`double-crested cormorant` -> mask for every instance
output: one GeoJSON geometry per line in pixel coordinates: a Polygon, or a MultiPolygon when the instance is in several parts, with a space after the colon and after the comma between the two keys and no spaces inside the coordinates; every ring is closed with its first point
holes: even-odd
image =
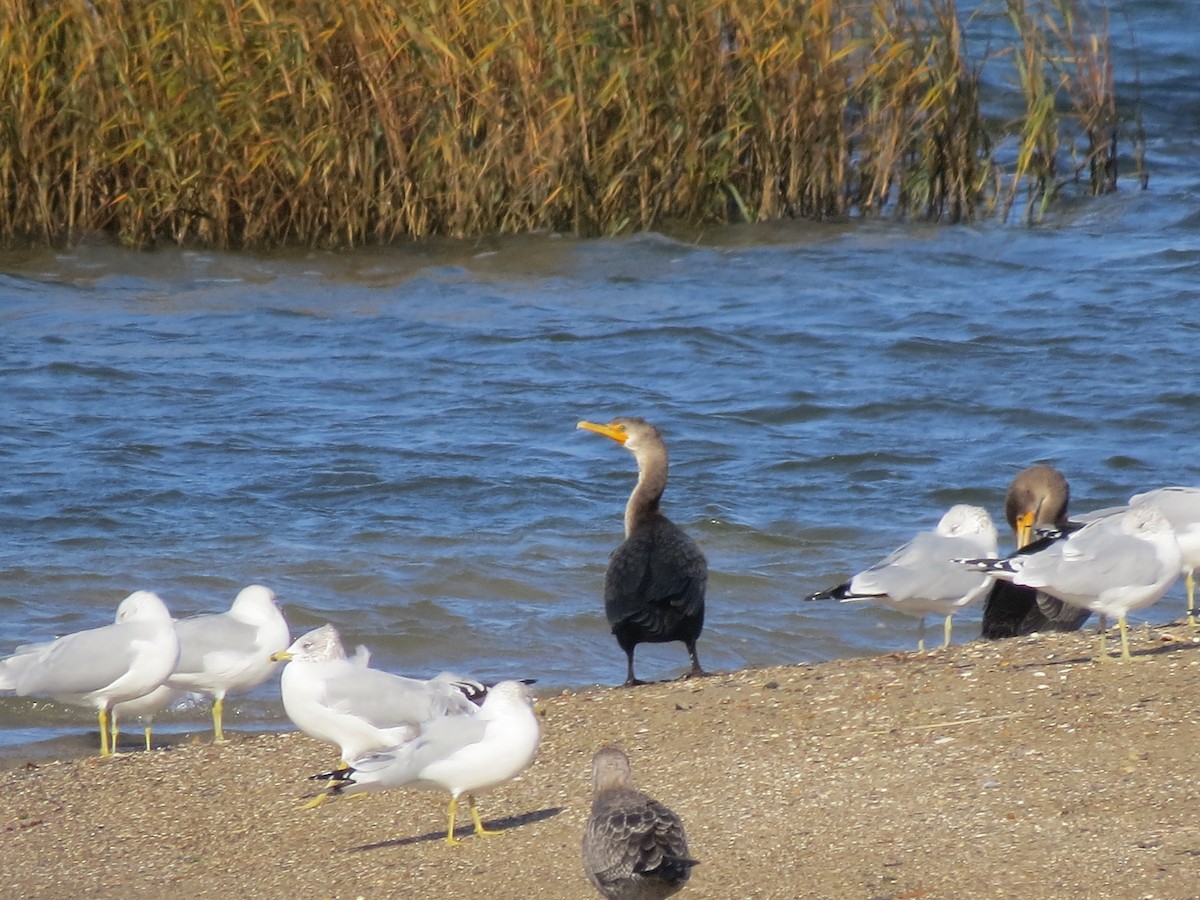
{"type": "Polygon", "coordinates": [[[1196,627],[1194,596],[1195,588],[1195,569],[1200,566],[1200,488],[1173,486],[1158,489],[1135,495],[1130,500],[1130,504],[1149,503],[1155,505],[1168,521],[1175,532],[1183,558],[1182,564],[1187,592],[1188,621],[1191,626],[1196,627]]]}
{"type": "Polygon", "coordinates": [[[389,750],[352,760],[350,767],[312,777],[333,782],[332,792],[349,794],[403,787],[447,790],[451,794],[447,843],[459,844],[454,832],[458,797],[466,793],[476,834],[494,834],[484,827],[477,810],[474,794],[513,779],[532,763],[541,735],[528,690],[520,681],[503,681],[492,687],[474,716],[447,715],[422,723],[418,737],[389,750]]]}
{"type": "Polygon", "coordinates": [[[261,585],[250,585],[239,592],[226,613],[201,615],[180,620],[176,624],[180,645],[179,663],[168,681],[170,687],[213,697],[212,714],[215,742],[223,742],[223,702],[226,695],[247,691],[266,680],[278,666],[270,658],[271,654],[286,649],[291,641],[287,624],[276,604],[274,592],[261,585]]]}
{"type": "Polygon", "coordinates": [[[925,619],[926,614],[945,615],[943,648],[950,644],[952,614],[980,598],[989,587],[988,579],[969,572],[952,562],[966,551],[982,556],[995,556],[997,552],[997,533],[988,513],[984,508],[960,504],[952,507],[945,513],[934,530],[922,532],[880,562],[837,587],[807,596],[806,600],[838,599],[843,602],[865,600],[884,605],[920,619],[918,651],[924,651],[925,619]]]}
{"type": "MultiPolygon", "coordinates": [[[[1119,620],[1123,659],[1129,659],[1126,614],[1148,607],[1162,597],[1181,572],[1183,556],[1168,520],[1150,503],[1124,508],[1095,520],[1057,540],[1048,541],[1042,549],[1001,559],[960,560],[965,566],[1045,592],[1064,601],[1119,620]]],[[[1100,631],[1100,660],[1106,660],[1104,629],[1100,631]]]]}
{"type": "MultiPolygon", "coordinates": [[[[984,605],[981,634],[986,639],[998,639],[1044,631],[1077,631],[1091,614],[1089,610],[1076,607],[1027,587],[998,580],[992,586],[984,605]]],[[[1005,500],[1005,516],[1013,531],[1018,554],[1038,541],[1035,528],[1054,528],[1064,532],[1072,526],[1068,521],[1069,485],[1062,473],[1049,465],[1039,464],[1026,468],[1017,474],[1007,489],[1005,500]]]]}
{"type": "Polygon", "coordinates": [[[708,563],[696,543],[661,512],[658,506],[668,480],[668,452],[658,429],[640,417],[621,417],[604,426],[581,420],[577,427],[606,436],[624,446],[637,460],[639,476],[625,509],[625,541],[611,554],[606,574],[604,593],[606,615],[611,629],[628,660],[626,685],[643,684],[634,675],[634,649],[638,643],[685,642],[692,668],[686,677],[706,675],[698,660],[696,642],[703,628],[708,563]]]}
{"type": "Polygon", "coordinates": [[[66,635],[47,643],[23,646],[16,654],[0,661],[0,690],[14,690],[18,696],[42,695],[70,704],[93,707],[98,713],[101,756],[110,756],[110,712],[116,704],[147,695],[163,684],[174,668],[181,650],[169,610],[157,595],[148,591],[138,591],[125,598],[119,606],[114,624],[66,635]]]}
{"type": "Polygon", "coordinates": [[[625,753],[614,747],[604,747],[593,758],[593,805],[582,839],[582,856],[585,873],[592,884],[604,897],[616,900],[654,900],[671,896],[684,886],[696,861],[690,858],[683,824],[674,812],[648,795],[633,788],[629,761],[625,753]]]}

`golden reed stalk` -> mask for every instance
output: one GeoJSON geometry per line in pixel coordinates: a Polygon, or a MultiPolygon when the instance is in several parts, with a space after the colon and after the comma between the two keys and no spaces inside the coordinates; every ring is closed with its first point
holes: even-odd
{"type": "Polygon", "coordinates": [[[1090,30],[1083,0],[998,0],[1015,27],[1009,53],[1027,112],[1015,122],[989,123],[981,111],[980,61],[969,61],[956,0],[126,0],[12,0],[0,7],[0,243],[63,243],[102,230],[135,247],[169,240],[221,247],[348,246],[412,237],[553,229],[589,235],[690,224],[883,214],[955,221],[1008,205],[1022,188],[1042,202],[1052,194],[1063,128],[1074,126],[1088,145],[1083,159],[1096,191],[1111,187],[1113,98],[1107,34],[1090,30]],[[1019,144],[1013,164],[999,169],[991,150],[1011,134],[1019,144]]]}

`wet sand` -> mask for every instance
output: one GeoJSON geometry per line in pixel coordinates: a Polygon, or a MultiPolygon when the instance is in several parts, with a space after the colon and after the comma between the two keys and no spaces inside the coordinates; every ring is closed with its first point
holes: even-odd
{"type": "Polygon", "coordinates": [[[590,755],[610,741],[629,752],[638,784],[682,815],[698,866],[682,896],[721,898],[1200,897],[1200,820],[1195,811],[1200,749],[1200,645],[1194,632],[1178,623],[1133,631],[1134,663],[1096,664],[1094,631],[961,645],[927,655],[895,655],[748,671],[632,689],[599,689],[544,698],[543,742],[534,765],[518,779],[479,798],[484,820],[502,834],[445,844],[446,794],[399,791],[298,809],[317,789],[307,776],[333,766],[335,750],[295,733],[238,737],[225,745],[191,743],[104,759],[7,764],[0,810],[0,895],[18,897],[380,897],[583,898],[594,896],[581,871],[578,846],[589,805],[590,755]]]}

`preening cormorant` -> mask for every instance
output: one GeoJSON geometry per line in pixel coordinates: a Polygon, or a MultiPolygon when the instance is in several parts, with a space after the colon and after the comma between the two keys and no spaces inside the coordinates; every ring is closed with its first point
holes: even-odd
{"type": "MultiPolygon", "coordinates": [[[[1091,611],[1076,607],[1031,588],[997,579],[986,599],[983,612],[981,635],[988,639],[998,639],[1044,631],[1074,631],[1083,626],[1091,611]]],[[[1034,529],[1051,528],[1066,532],[1073,526],[1068,522],[1069,484],[1060,471],[1048,465],[1038,464],[1024,469],[1015,476],[1006,493],[1005,516],[1014,534],[1018,554],[1041,547],[1034,529]]]]}
{"type": "Polygon", "coordinates": [[[668,479],[668,453],[658,428],[639,417],[620,417],[605,425],[582,421],[576,427],[601,434],[622,445],[633,454],[638,464],[639,478],[625,508],[625,541],[610,555],[604,590],[606,615],[612,631],[628,660],[626,685],[642,684],[634,675],[634,649],[638,643],[684,642],[692,664],[688,676],[706,675],[697,658],[696,642],[703,628],[707,574],[707,561],[696,543],[661,512],[658,506],[668,479]]]}

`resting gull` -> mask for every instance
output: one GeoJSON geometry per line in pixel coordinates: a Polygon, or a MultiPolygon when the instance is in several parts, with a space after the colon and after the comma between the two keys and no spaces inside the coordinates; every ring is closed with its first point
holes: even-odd
{"type": "Polygon", "coordinates": [[[1200,488],[1193,487],[1171,486],[1135,495],[1130,499],[1130,505],[1149,503],[1157,507],[1170,524],[1175,533],[1182,556],[1182,570],[1186,580],[1188,621],[1194,628],[1197,624],[1194,599],[1195,587],[1195,569],[1200,566],[1200,488]]]}
{"type": "Polygon", "coordinates": [[[417,737],[392,749],[351,760],[350,767],[312,777],[333,782],[332,792],[349,794],[404,787],[447,790],[451,795],[446,842],[459,844],[454,832],[458,797],[466,793],[476,835],[494,834],[484,827],[476,807],[475,794],[508,781],[520,774],[532,762],[540,739],[540,730],[528,689],[519,681],[503,681],[491,688],[475,716],[443,715],[422,723],[417,737]]]}
{"type": "Polygon", "coordinates": [[[924,651],[925,616],[930,613],[945,616],[943,647],[949,646],[953,614],[981,597],[990,586],[987,577],[966,571],[952,561],[967,552],[976,557],[996,557],[998,545],[997,531],[985,509],[961,504],[950,507],[933,531],[922,532],[880,562],[837,587],[809,595],[806,600],[836,599],[845,602],[865,600],[884,605],[920,619],[918,651],[924,651]]]}
{"type": "Polygon", "coordinates": [[[240,591],[227,612],[185,618],[175,623],[180,645],[179,663],[167,683],[174,688],[213,697],[212,716],[215,742],[224,742],[222,724],[224,699],[227,695],[248,691],[265,681],[278,665],[270,659],[271,654],[286,648],[290,642],[288,626],[276,603],[274,591],[261,585],[250,585],[240,591]]]}
{"type": "MultiPolygon", "coordinates": [[[[369,657],[363,647],[354,658],[347,658],[340,636],[331,623],[301,635],[288,649],[271,655],[274,661],[286,661],[280,680],[282,701],[286,713],[299,730],[316,739],[339,746],[342,763],[397,746],[417,736],[422,723],[441,716],[477,714],[478,708],[472,700],[481,699],[487,690],[483,684],[445,673],[425,682],[368,667],[369,657]]],[[[318,805],[326,796],[322,794],[311,806],[318,805]]]]}
{"type": "Polygon", "coordinates": [[[13,690],[19,696],[42,695],[70,704],[94,707],[98,713],[101,757],[110,756],[110,716],[114,705],[144,696],[159,687],[171,673],[179,656],[180,648],[169,610],[157,595],[148,591],[136,591],[119,604],[115,624],[69,634],[50,642],[19,647],[16,653],[0,662],[0,690],[13,690]]]}
{"type": "MultiPolygon", "coordinates": [[[[966,567],[1043,591],[1075,606],[1084,607],[1119,621],[1123,659],[1130,659],[1126,615],[1150,606],[1163,596],[1180,573],[1183,565],[1179,544],[1166,518],[1151,504],[1137,504],[1093,520],[1080,529],[1055,540],[1049,540],[1043,549],[1002,559],[969,559],[957,561],[966,567]]],[[[1104,629],[1100,630],[1100,660],[1107,659],[1104,629]]]]}
{"type": "Polygon", "coordinates": [[[152,734],[153,722],[156,715],[179,701],[185,696],[183,692],[173,688],[164,683],[151,692],[141,697],[115,704],[111,712],[111,737],[113,751],[117,748],[120,722],[130,719],[140,720],[143,726],[145,749],[152,750],[152,734]]]}

